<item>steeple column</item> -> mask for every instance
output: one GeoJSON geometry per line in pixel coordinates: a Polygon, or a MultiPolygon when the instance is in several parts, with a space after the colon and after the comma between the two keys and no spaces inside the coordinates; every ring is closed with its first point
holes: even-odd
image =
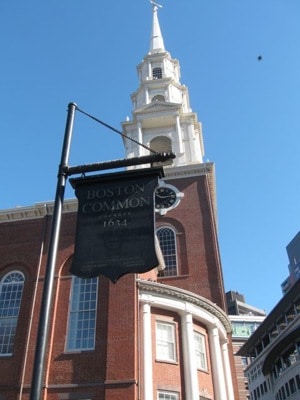
{"type": "Polygon", "coordinates": [[[150,100],[149,99],[149,90],[147,87],[145,90],[145,103],[148,104],[149,104],[150,100]]]}
{"type": "Polygon", "coordinates": [[[216,326],[209,329],[209,338],[211,359],[214,387],[215,396],[215,400],[228,400],[227,394],[227,390],[225,382],[223,361],[222,356],[218,329],[216,326]]]}
{"type": "Polygon", "coordinates": [[[180,122],[180,117],[178,114],[175,118],[176,122],[176,132],[177,136],[178,144],[179,153],[182,154],[183,152],[183,147],[182,132],[180,122]]]}
{"type": "Polygon", "coordinates": [[[168,101],[171,101],[171,88],[169,84],[167,87],[168,99],[168,101]]]}
{"type": "Polygon", "coordinates": [[[166,62],[165,57],[162,61],[162,72],[163,76],[161,77],[165,78],[166,76],[165,72],[166,70],[166,62]]]}
{"type": "Polygon", "coordinates": [[[152,78],[152,66],[151,62],[148,62],[148,75],[147,73],[148,79],[150,79],[152,78]]]}
{"type": "MultiPolygon", "coordinates": [[[[137,125],[138,139],[137,139],[139,143],[143,143],[142,134],[142,128],[140,120],[139,122],[138,120],[137,125]]],[[[142,146],[138,146],[138,156],[142,156],[143,155],[142,152],[142,148],[143,150],[142,146]]]]}

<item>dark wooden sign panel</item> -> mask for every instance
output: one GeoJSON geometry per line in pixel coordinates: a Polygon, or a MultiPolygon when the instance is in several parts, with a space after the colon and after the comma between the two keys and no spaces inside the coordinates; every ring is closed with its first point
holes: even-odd
{"type": "Polygon", "coordinates": [[[108,174],[73,179],[69,180],[75,189],[75,193],[78,200],[78,209],[74,257],[71,267],[71,273],[80,277],[89,278],[103,274],[115,283],[125,273],[142,273],[152,269],[158,265],[158,259],[155,248],[154,192],[163,173],[162,168],[151,168],[118,173],[108,174]]]}

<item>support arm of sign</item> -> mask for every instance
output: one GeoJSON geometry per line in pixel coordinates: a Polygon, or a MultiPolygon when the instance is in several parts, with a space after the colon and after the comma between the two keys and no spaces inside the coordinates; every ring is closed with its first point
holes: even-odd
{"type": "Polygon", "coordinates": [[[50,313],[51,307],[55,268],[57,254],[63,202],[66,183],[66,177],[65,170],[68,164],[73,127],[76,107],[75,103],[70,103],[69,106],[61,158],[61,162],[59,166],[57,186],[49,244],[48,256],[47,260],[40,316],[38,329],[37,340],[30,397],[30,400],[38,400],[42,398],[42,382],[44,369],[46,348],[50,319],[50,313]]]}
{"type": "Polygon", "coordinates": [[[146,156],[129,158],[128,159],[114,160],[106,162],[95,163],[70,167],[65,167],[64,170],[65,174],[69,176],[82,173],[111,169],[144,164],[152,164],[158,162],[163,162],[176,157],[175,153],[157,153],[146,156]]]}

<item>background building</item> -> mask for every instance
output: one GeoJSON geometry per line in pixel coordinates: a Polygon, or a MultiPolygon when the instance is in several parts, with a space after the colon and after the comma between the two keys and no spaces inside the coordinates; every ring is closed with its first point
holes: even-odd
{"type": "MultiPolygon", "coordinates": [[[[156,192],[156,229],[166,266],[164,270],[155,269],[142,275],[129,274],[124,276],[114,285],[105,277],[86,279],[71,276],[69,270],[73,258],[77,201],[65,201],[55,278],[51,325],[46,357],[42,396],[46,399],[96,399],[115,400],[119,399],[166,400],[229,400],[238,399],[231,339],[231,324],[227,316],[222,271],[218,246],[214,164],[203,162],[203,144],[201,126],[190,107],[187,87],[180,83],[179,63],[165,50],[157,15],[157,6],[153,3],[153,22],[150,49],[138,67],[139,87],[132,95],[133,109],[132,118],[123,123],[124,141],[127,157],[146,155],[150,151],[136,143],[141,143],[157,151],[174,151],[177,159],[165,164],[165,176],[156,192]]],[[[29,398],[43,283],[44,282],[53,204],[47,203],[1,211],[0,216],[0,246],[1,250],[0,271],[0,396],[8,400],[29,398]]],[[[113,211],[110,218],[120,218],[113,211]]]]}
{"type": "Polygon", "coordinates": [[[252,316],[250,315],[257,316],[265,316],[266,312],[263,310],[253,306],[246,303],[244,295],[241,294],[237,292],[232,291],[228,291],[226,294],[226,298],[228,314],[232,316],[238,316],[245,315],[252,316]]]}
{"type": "Polygon", "coordinates": [[[239,355],[251,358],[252,362],[246,369],[251,396],[251,400],[261,399],[268,400],[273,400],[298,399],[300,392],[300,375],[299,371],[300,361],[300,281],[298,280],[283,298],[282,298],[240,350],[239,355]]]}
{"type": "Polygon", "coordinates": [[[262,322],[265,318],[266,314],[264,310],[254,307],[245,303],[244,295],[233,291],[226,292],[227,307],[229,316],[232,326],[232,338],[234,357],[238,388],[240,400],[246,400],[250,398],[250,394],[248,386],[248,380],[245,374],[245,370],[250,361],[249,357],[241,356],[237,354],[242,346],[246,343],[249,338],[262,322]]]}
{"type": "Polygon", "coordinates": [[[288,293],[287,292],[299,278],[300,276],[300,232],[297,233],[297,234],[291,241],[287,246],[286,248],[289,260],[289,275],[284,281],[281,285],[283,295],[284,294],[288,293]]]}
{"type": "Polygon", "coordinates": [[[274,399],[278,400],[293,399],[298,399],[300,395],[300,281],[297,276],[296,269],[300,259],[300,236],[299,232],[288,245],[287,250],[290,264],[289,265],[290,275],[287,281],[287,285],[282,284],[282,287],[284,295],[249,339],[241,348],[238,353],[240,356],[248,358],[251,362],[246,369],[246,373],[249,383],[249,387],[251,396],[251,400],[263,399],[268,400],[274,399]]]}

